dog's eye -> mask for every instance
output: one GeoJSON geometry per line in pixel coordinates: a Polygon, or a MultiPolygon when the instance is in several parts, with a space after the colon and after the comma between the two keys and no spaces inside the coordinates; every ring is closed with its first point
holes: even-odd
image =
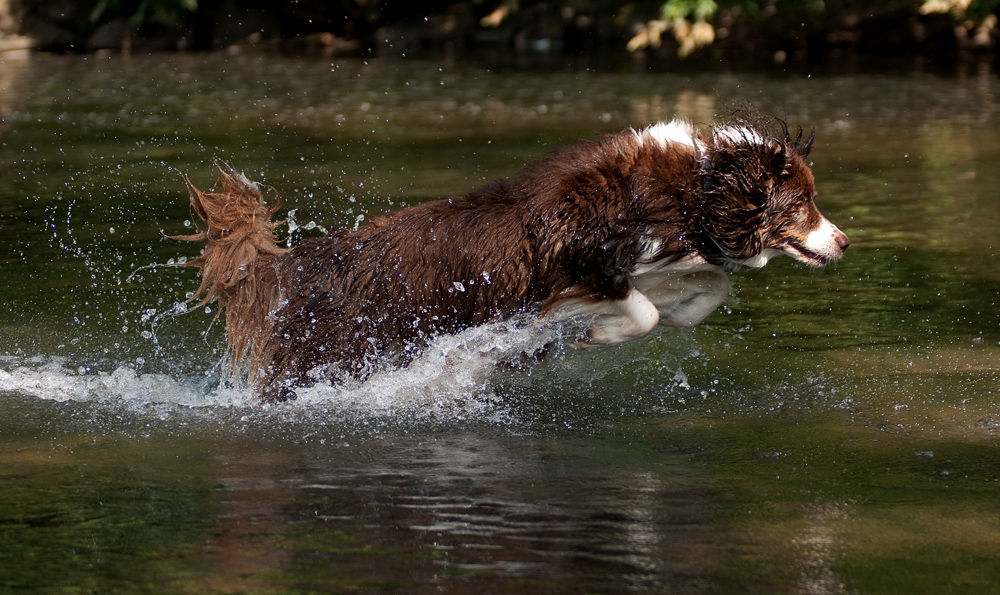
{"type": "Polygon", "coordinates": [[[809,202],[806,198],[799,198],[791,203],[785,210],[782,218],[786,227],[799,225],[808,220],[810,215],[809,202]]]}

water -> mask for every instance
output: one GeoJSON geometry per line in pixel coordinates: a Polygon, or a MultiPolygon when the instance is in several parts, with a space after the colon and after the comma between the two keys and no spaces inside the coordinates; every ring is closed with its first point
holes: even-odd
{"type": "Polygon", "coordinates": [[[1000,251],[998,77],[973,63],[946,73],[670,74],[634,64],[599,68],[491,60],[349,60],[213,55],[122,57],[4,56],[0,68],[0,303],[0,569],[2,590],[55,593],[397,592],[990,593],[999,582],[1000,520],[997,513],[1000,343],[1000,274],[992,264],[1000,251]],[[297,401],[261,408],[246,391],[219,385],[224,332],[214,309],[187,305],[195,271],[175,265],[198,255],[195,247],[167,239],[191,225],[183,176],[209,187],[217,165],[231,165],[275,189],[290,212],[291,239],[361,222],[393,208],[468,190],[568,141],[679,115],[705,123],[733,97],[748,100],[800,127],[818,127],[812,159],[823,212],[855,241],[843,262],[818,272],[786,260],[733,275],[734,297],[697,329],[669,330],[621,347],[583,351],[559,348],[541,365],[525,365],[522,357],[553,337],[529,325],[495,325],[444,338],[407,370],[386,370],[365,383],[309,388],[297,401]]]}

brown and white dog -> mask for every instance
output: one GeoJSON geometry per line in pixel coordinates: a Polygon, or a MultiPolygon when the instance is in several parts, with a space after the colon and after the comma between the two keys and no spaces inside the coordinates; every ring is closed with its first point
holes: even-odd
{"type": "Polygon", "coordinates": [[[701,130],[680,119],[572,144],[526,166],[521,172],[461,196],[416,205],[379,217],[362,226],[304,240],[288,250],[277,247],[272,218],[278,207],[266,207],[259,188],[240,174],[222,172],[221,189],[205,193],[190,185],[192,206],[208,229],[179,239],[205,241],[204,254],[188,263],[201,268],[200,298],[225,308],[231,369],[259,388],[264,401],[294,399],[294,389],[336,372],[362,377],[388,352],[404,363],[429,337],[528,312],[553,322],[579,316],[588,324],[575,346],[610,345],[642,337],[659,326],[695,326],[722,303],[730,290],[725,271],[761,266],[782,253],[814,267],[840,258],[850,239],[816,209],[814,178],[806,161],[814,136],[791,138],[784,124],[748,116],[701,130]]]}

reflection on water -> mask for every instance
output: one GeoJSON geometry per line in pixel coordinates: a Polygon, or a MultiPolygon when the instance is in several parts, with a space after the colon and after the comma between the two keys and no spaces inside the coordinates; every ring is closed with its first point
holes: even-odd
{"type": "Polygon", "coordinates": [[[159,591],[267,591],[279,587],[334,591],[355,589],[461,593],[473,588],[512,593],[534,586],[550,592],[646,592],[679,587],[704,593],[713,561],[703,558],[721,547],[711,507],[717,496],[679,454],[662,448],[653,453],[622,441],[512,435],[503,429],[434,427],[418,431],[380,431],[376,437],[349,435],[318,420],[283,428],[298,435],[285,437],[261,428],[238,431],[236,424],[215,425],[201,416],[150,425],[148,416],[76,408],[74,412],[35,400],[6,399],[3,411],[16,429],[9,443],[20,454],[3,454],[9,488],[0,500],[5,517],[4,545],[22,564],[5,568],[5,585],[63,589],[86,584],[99,593],[125,587],[140,577],[159,591]],[[80,557],[55,574],[41,574],[46,547],[78,551],[80,557]],[[74,433],[86,429],[93,433],[88,439],[74,433]],[[36,459],[25,453],[47,453],[36,459]]]}
{"type": "MultiPolygon", "coordinates": [[[[492,592],[516,592],[529,584],[548,585],[558,593],[560,583],[607,593],[661,588],[699,578],[690,547],[711,541],[712,531],[706,498],[711,493],[681,468],[671,469],[668,462],[656,472],[594,465],[593,458],[613,460],[629,452],[571,452],[542,440],[446,434],[429,439],[394,439],[392,445],[366,445],[360,454],[348,447],[339,460],[308,463],[296,470],[295,479],[253,486],[237,477],[231,497],[237,511],[245,499],[258,507],[252,516],[244,509],[233,535],[237,543],[213,542],[213,556],[225,557],[228,547],[242,547],[248,534],[255,534],[263,550],[283,552],[270,562],[276,574],[257,569],[255,581],[297,584],[300,579],[289,570],[309,569],[318,585],[405,586],[415,592],[457,592],[478,586],[492,592]],[[265,513],[259,509],[262,500],[275,507],[265,513]],[[351,459],[358,454],[366,459],[360,467],[351,459]],[[391,565],[364,563],[382,558],[391,565]],[[664,514],[674,521],[663,525],[664,514]],[[377,460],[369,459],[374,448],[377,460]]],[[[266,474],[282,475],[283,462],[268,460],[266,474]]],[[[262,469],[248,470],[245,461],[236,468],[257,475],[262,469]]]]}
{"type": "Polygon", "coordinates": [[[1000,251],[998,79],[986,69],[960,67],[956,75],[757,75],[652,73],[635,64],[616,69],[552,68],[473,61],[329,60],[272,56],[180,55],[120,58],[30,56],[0,60],[0,302],[0,550],[0,586],[49,592],[467,592],[894,593],[989,592],[999,580],[1000,523],[995,513],[1000,332],[1000,277],[991,263],[1000,251]],[[173,265],[197,255],[164,235],[183,233],[190,221],[183,175],[210,186],[217,163],[230,164],[278,190],[291,212],[290,242],[324,228],[351,225],[405,204],[464,192],[568,141],[676,115],[704,123],[740,97],[818,134],[812,157],[822,210],[855,240],[845,259],[826,271],[807,270],[789,261],[734,275],[734,298],[696,330],[665,330],[645,341],[585,353],[559,348],[541,365],[523,366],[519,357],[552,337],[526,326],[497,325],[441,339],[413,366],[380,374],[364,385],[318,386],[291,403],[259,408],[247,392],[219,385],[223,337],[214,309],[189,307],[194,272],[173,265]]]}

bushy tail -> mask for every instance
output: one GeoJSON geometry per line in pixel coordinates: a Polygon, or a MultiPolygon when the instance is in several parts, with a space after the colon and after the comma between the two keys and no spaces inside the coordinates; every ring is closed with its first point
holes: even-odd
{"type": "Polygon", "coordinates": [[[254,383],[268,363],[263,352],[272,329],[268,316],[278,304],[278,286],[274,260],[287,250],[277,246],[274,229],[283,223],[270,220],[280,207],[280,198],[274,207],[267,206],[259,187],[241,174],[220,169],[219,191],[202,192],[187,179],[192,208],[208,228],[195,234],[170,237],[180,240],[205,242],[203,255],[185,264],[200,267],[201,282],[193,299],[200,299],[201,306],[216,300],[225,311],[230,371],[238,376],[244,376],[254,383]]]}

